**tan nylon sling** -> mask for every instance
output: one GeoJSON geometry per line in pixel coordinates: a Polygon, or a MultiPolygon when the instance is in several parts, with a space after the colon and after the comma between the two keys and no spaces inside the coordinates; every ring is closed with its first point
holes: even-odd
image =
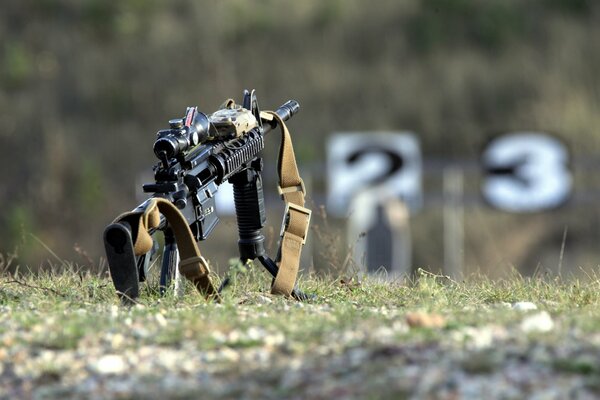
{"type": "Polygon", "coordinates": [[[208,299],[219,299],[219,294],[212,284],[210,277],[210,270],[206,260],[202,257],[191,231],[183,214],[168,199],[158,198],[151,198],[146,203],[142,211],[134,211],[123,214],[113,222],[125,221],[131,224],[134,244],[134,253],[139,256],[147,253],[152,247],[153,241],[147,230],[160,226],[160,213],[164,215],[174,233],[181,260],[178,267],[180,273],[192,282],[197,289],[208,299]]]}
{"type": "Polygon", "coordinates": [[[303,181],[300,177],[291,140],[291,136],[287,127],[284,122],[274,111],[261,112],[260,118],[271,121],[276,120],[281,130],[281,141],[277,166],[279,179],[279,193],[282,197],[286,205],[286,209],[281,234],[279,271],[273,283],[271,293],[290,296],[294,288],[297,277],[302,248],[305,243],[308,232],[311,214],[311,210],[304,208],[306,191],[303,181]]]}

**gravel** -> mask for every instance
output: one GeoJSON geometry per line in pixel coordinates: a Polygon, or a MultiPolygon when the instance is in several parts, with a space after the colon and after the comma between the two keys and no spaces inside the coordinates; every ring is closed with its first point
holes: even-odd
{"type": "MultiPolygon", "coordinates": [[[[201,324],[185,326],[178,340],[160,342],[160,332],[181,322],[176,312],[165,310],[144,316],[144,309],[127,311],[112,306],[103,311],[75,310],[74,315],[118,320],[92,333],[88,332],[73,340],[59,340],[50,333],[61,322],[58,315],[51,315],[45,320],[30,326],[4,318],[0,344],[0,398],[7,399],[89,399],[136,398],[150,399],[203,397],[210,398],[319,399],[346,398],[517,399],[521,398],[558,399],[568,398],[591,399],[600,396],[599,346],[600,336],[586,335],[557,321],[546,311],[530,311],[516,314],[514,323],[454,326],[450,317],[443,318],[418,310],[420,324],[410,323],[409,314],[400,308],[363,308],[364,318],[345,324],[330,306],[305,304],[301,307],[261,300],[256,305],[243,305],[232,311],[244,327],[222,324],[211,327],[203,319],[201,324]],[[301,313],[309,318],[306,323],[321,321],[341,321],[341,325],[328,329],[317,324],[309,329],[306,337],[293,334],[295,326],[275,330],[276,325],[265,326],[257,323],[264,308],[267,316],[273,314],[269,307],[282,311],[301,313]]],[[[504,305],[489,309],[507,310],[504,305]]]]}

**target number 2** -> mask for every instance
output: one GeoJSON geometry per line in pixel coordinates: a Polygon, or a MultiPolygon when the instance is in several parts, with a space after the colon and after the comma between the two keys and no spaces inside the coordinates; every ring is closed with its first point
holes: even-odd
{"type": "MultiPolygon", "coordinates": [[[[375,193],[385,193],[389,196],[400,199],[406,202],[410,209],[414,210],[420,207],[422,200],[421,177],[421,157],[419,143],[415,135],[407,132],[370,132],[366,133],[344,133],[333,135],[328,144],[328,208],[331,213],[337,216],[345,216],[349,211],[349,205],[354,197],[365,190],[375,193]]],[[[381,201],[385,200],[382,195],[381,201]]]]}

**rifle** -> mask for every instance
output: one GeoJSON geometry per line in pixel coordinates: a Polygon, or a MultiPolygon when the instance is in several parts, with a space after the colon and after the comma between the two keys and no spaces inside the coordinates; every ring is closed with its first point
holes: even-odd
{"type": "Polygon", "coordinates": [[[209,266],[197,247],[197,242],[207,239],[218,223],[215,201],[215,194],[222,183],[228,181],[232,184],[239,237],[238,244],[240,259],[243,263],[257,259],[273,277],[272,293],[291,296],[298,300],[306,300],[308,296],[295,287],[301,249],[306,240],[311,213],[304,205],[305,187],[299,175],[289,133],[284,123],[299,111],[299,104],[292,99],[273,112],[260,112],[255,91],[245,90],[241,107],[229,98],[220,109],[209,116],[189,106],[184,117],[169,121],[169,129],[159,130],[153,149],[159,161],[154,167],[155,182],[143,185],[144,192],[151,193],[151,197],[131,212],[122,214],[104,229],[104,241],[110,273],[116,290],[123,303],[132,303],[139,297],[139,282],[144,281],[148,266],[158,247],[154,235],[159,232],[165,236],[160,278],[160,289],[162,294],[172,279],[177,268],[180,274],[188,278],[207,299],[218,299],[228,279],[217,289],[212,285],[209,266]],[[264,146],[264,136],[279,125],[282,135],[278,162],[279,192],[286,204],[281,233],[280,248],[275,261],[266,254],[262,230],[266,222],[262,177],[263,163],[260,153],[264,146]]]}

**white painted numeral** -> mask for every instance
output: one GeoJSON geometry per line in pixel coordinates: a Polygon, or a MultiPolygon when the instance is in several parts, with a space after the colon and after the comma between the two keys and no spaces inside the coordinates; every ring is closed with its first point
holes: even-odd
{"type": "Polygon", "coordinates": [[[552,209],[561,205],[568,200],[573,186],[573,179],[569,167],[569,153],[566,147],[560,140],[547,134],[534,132],[524,132],[507,134],[492,140],[484,151],[482,160],[486,173],[482,186],[482,194],[490,204],[500,209],[513,212],[534,212],[552,209]]]}

